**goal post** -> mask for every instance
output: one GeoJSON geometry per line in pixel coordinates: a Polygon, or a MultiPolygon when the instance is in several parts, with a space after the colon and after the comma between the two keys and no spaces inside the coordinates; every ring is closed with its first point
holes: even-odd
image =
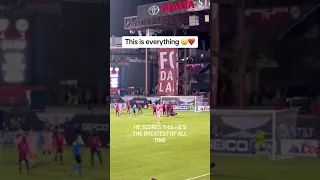
{"type": "Polygon", "coordinates": [[[203,103],[203,97],[201,96],[161,96],[160,98],[160,102],[162,103],[169,104],[169,103],[173,105],[175,110],[186,111],[195,111],[193,112],[201,111],[201,107],[203,103]]]}
{"type": "Polygon", "coordinates": [[[218,153],[241,155],[245,154],[249,155],[255,154],[256,141],[255,134],[258,130],[264,132],[265,134],[266,145],[267,151],[258,150],[259,154],[271,155],[272,159],[281,159],[295,156],[295,153],[292,153],[290,149],[293,144],[287,143],[295,137],[291,135],[296,127],[299,108],[292,108],[294,109],[274,110],[210,110],[211,119],[211,151],[218,153]]]}

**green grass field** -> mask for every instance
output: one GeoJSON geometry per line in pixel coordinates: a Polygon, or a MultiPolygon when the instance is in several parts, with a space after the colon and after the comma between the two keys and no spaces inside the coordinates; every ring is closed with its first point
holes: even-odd
{"type": "Polygon", "coordinates": [[[211,172],[211,177],[215,180],[299,180],[318,179],[320,160],[319,158],[303,157],[297,157],[289,159],[275,160],[271,160],[267,157],[261,157],[257,160],[255,156],[250,157],[240,156],[232,156],[218,155],[212,154],[212,158],[217,164],[215,168],[211,172]]]}
{"type": "MultiPolygon", "coordinates": [[[[178,117],[161,117],[161,125],[187,125],[187,136],[166,137],[166,143],[155,143],[153,137],[141,137],[133,135],[133,125],[157,125],[157,119],[152,114],[152,110],[143,110],[143,115],[138,115],[137,118],[132,118],[132,115],[124,113],[121,117],[116,117],[113,109],[111,112],[111,136],[110,151],[111,155],[110,164],[110,173],[113,180],[150,180],[151,176],[160,180],[185,180],[210,173],[209,162],[210,164],[210,119],[209,112],[182,112],[178,111],[178,117]]],[[[209,175],[197,178],[197,180],[210,180],[209,175]]]]}
{"type": "MultiPolygon", "coordinates": [[[[0,153],[1,160],[0,165],[0,179],[7,180],[68,180],[72,179],[95,180],[108,180],[109,174],[108,176],[109,166],[109,160],[108,149],[103,149],[105,167],[100,167],[97,158],[96,161],[97,166],[93,168],[90,165],[90,158],[89,149],[83,149],[83,156],[84,176],[80,177],[76,174],[72,177],[70,177],[70,172],[74,161],[70,147],[65,150],[65,165],[56,164],[52,162],[47,162],[48,158],[40,157],[40,161],[38,167],[33,169],[29,175],[19,175],[18,166],[18,154],[16,149],[12,146],[6,146],[0,153]]],[[[39,152],[41,155],[41,151],[39,148],[39,152]]]]}

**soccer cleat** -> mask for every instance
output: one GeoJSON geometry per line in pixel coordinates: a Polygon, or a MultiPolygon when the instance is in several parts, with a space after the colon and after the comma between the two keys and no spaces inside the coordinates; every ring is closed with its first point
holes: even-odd
{"type": "Polygon", "coordinates": [[[215,163],[211,163],[210,167],[211,169],[215,167],[215,163]]]}

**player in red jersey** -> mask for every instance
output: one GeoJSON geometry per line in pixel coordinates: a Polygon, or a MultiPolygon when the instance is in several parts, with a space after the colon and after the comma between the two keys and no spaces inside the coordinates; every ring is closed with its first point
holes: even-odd
{"type": "Polygon", "coordinates": [[[91,134],[88,138],[89,142],[89,146],[91,150],[90,149],[91,159],[91,165],[94,166],[94,155],[97,154],[99,159],[100,165],[103,166],[101,151],[100,152],[101,142],[99,136],[98,137],[97,132],[94,128],[91,134]]]}
{"type": "Polygon", "coordinates": [[[154,104],[153,107],[153,115],[157,115],[157,112],[156,114],[157,110],[157,104],[154,104]]]}
{"type": "Polygon", "coordinates": [[[139,102],[137,106],[138,110],[138,114],[141,114],[142,116],[142,106],[139,102]]]}
{"type": "Polygon", "coordinates": [[[162,114],[165,115],[166,115],[166,109],[167,105],[166,104],[162,104],[162,112],[163,110],[162,114]]]}
{"type": "Polygon", "coordinates": [[[17,148],[18,146],[19,156],[18,160],[19,166],[19,170],[20,174],[22,174],[22,170],[23,162],[26,166],[27,170],[27,174],[29,174],[29,169],[30,171],[29,165],[28,158],[27,160],[27,155],[30,154],[28,147],[27,141],[25,136],[23,136],[20,142],[19,141],[17,148]]]}
{"type": "Polygon", "coordinates": [[[58,162],[58,155],[59,157],[59,161],[62,165],[63,164],[63,160],[64,146],[66,144],[65,137],[62,133],[61,131],[63,130],[58,130],[57,135],[55,137],[55,143],[57,150],[56,148],[55,162],[58,162]]]}
{"type": "Polygon", "coordinates": [[[119,117],[120,115],[120,109],[119,104],[116,104],[115,108],[116,110],[116,116],[119,117]]]}
{"type": "Polygon", "coordinates": [[[16,146],[17,149],[18,147],[18,145],[21,141],[24,136],[25,135],[23,129],[22,131],[21,127],[15,135],[14,138],[14,142],[16,146]]]}
{"type": "Polygon", "coordinates": [[[129,102],[127,104],[127,113],[130,114],[130,110],[131,106],[129,102]]]}
{"type": "Polygon", "coordinates": [[[167,110],[166,115],[169,116],[170,116],[171,104],[168,104],[166,108],[166,112],[167,110]]]}

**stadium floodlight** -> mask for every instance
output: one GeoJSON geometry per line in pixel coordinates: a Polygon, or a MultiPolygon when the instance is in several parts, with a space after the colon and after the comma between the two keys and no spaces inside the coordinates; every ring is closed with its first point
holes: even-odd
{"type": "Polygon", "coordinates": [[[19,19],[18,21],[17,19],[16,26],[17,30],[21,31],[25,31],[29,28],[29,24],[27,20],[23,19],[19,19]]]}
{"type": "Polygon", "coordinates": [[[1,18],[0,21],[0,31],[4,31],[8,28],[9,24],[9,20],[5,18],[1,18]]]}
{"type": "Polygon", "coordinates": [[[20,72],[16,72],[18,73],[6,73],[4,76],[4,81],[8,83],[20,83],[24,81],[25,79],[24,74],[20,72]]]}
{"type": "Polygon", "coordinates": [[[118,66],[117,68],[116,66],[115,71],[118,72],[119,70],[118,66]]]}
{"type": "Polygon", "coordinates": [[[10,52],[8,53],[4,53],[4,62],[2,65],[2,70],[4,74],[4,81],[8,83],[19,83],[24,81],[24,72],[26,68],[26,64],[24,62],[24,57],[25,57],[23,53],[10,52]]]}
{"type": "Polygon", "coordinates": [[[23,53],[19,52],[6,52],[8,53],[4,53],[4,58],[6,62],[10,62],[10,63],[14,62],[18,62],[19,63],[23,61],[24,57],[25,57],[23,53]]]}
{"type": "Polygon", "coordinates": [[[1,49],[6,50],[14,49],[15,50],[22,50],[26,49],[27,46],[27,42],[24,40],[2,40],[0,43],[1,49]]]}

